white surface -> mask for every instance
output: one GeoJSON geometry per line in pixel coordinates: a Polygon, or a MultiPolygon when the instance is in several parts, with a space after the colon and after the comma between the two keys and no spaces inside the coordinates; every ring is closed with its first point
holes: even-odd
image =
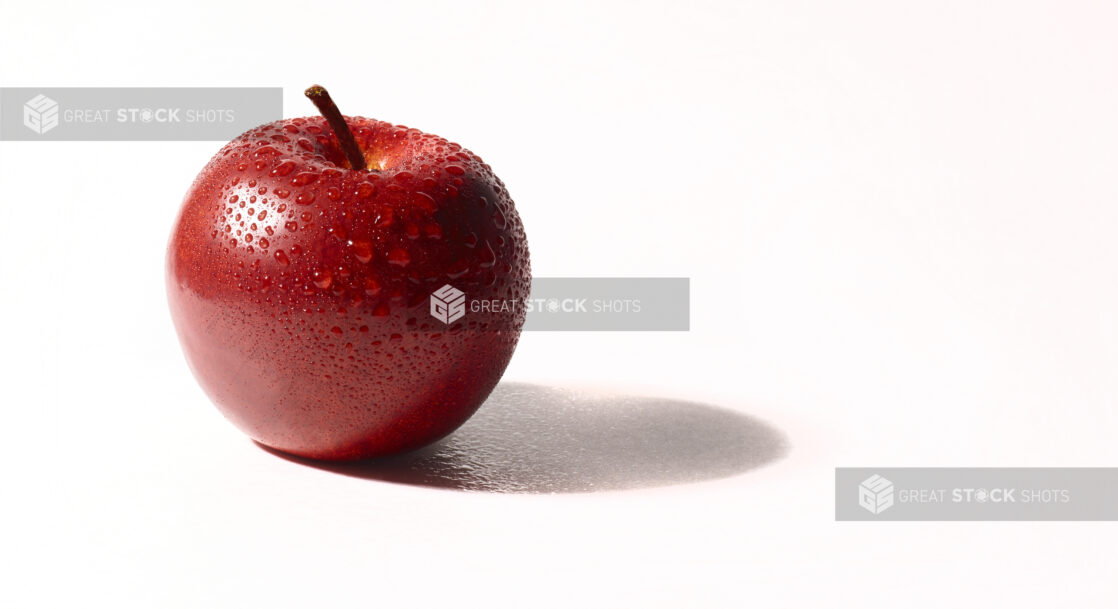
{"type": "MultiPolygon", "coordinates": [[[[837,466],[1118,466],[1118,342],[1115,332],[1118,207],[1118,10],[1104,2],[880,3],[487,4],[358,3],[333,15],[308,3],[92,4],[52,9],[29,3],[7,5],[0,26],[0,84],[7,86],[284,86],[288,116],[313,113],[299,92],[313,82],[328,86],[345,111],[407,124],[457,140],[483,156],[507,183],[525,221],[538,276],[691,276],[693,331],[679,334],[527,334],[505,378],[531,393],[592,386],[599,392],[575,410],[642,408],[671,399],[715,405],[766,421],[789,443],[785,457],[729,478],[641,489],[555,495],[464,492],[345,476],[299,465],[260,450],[223,420],[191,379],[168,321],[161,279],[164,246],[180,197],[219,143],[3,143],[0,147],[0,279],[3,317],[0,515],[0,606],[478,606],[908,606],[1114,607],[1117,530],[1112,523],[834,523],[832,469],[837,466]]],[[[610,440],[600,440],[592,467],[569,475],[610,488],[660,480],[654,467],[620,459],[627,470],[609,470],[610,440]]],[[[679,450],[688,439],[655,455],[700,479],[714,467],[679,450]]],[[[545,428],[576,429],[562,410],[545,428]]],[[[664,417],[641,423],[663,431],[664,417]]]]}

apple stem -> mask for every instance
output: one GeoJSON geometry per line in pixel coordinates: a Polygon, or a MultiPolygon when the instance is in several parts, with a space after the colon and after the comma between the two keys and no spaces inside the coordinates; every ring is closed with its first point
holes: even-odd
{"type": "Polygon", "coordinates": [[[364,156],[343,116],[325,88],[318,85],[314,85],[305,90],[305,95],[311,100],[330,126],[339,141],[341,149],[345,154],[351,169],[367,172],[368,168],[364,156]]]}

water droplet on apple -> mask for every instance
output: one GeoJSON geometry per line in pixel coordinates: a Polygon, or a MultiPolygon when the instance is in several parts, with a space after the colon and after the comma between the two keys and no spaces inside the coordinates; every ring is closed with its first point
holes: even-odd
{"type": "Polygon", "coordinates": [[[284,266],[288,266],[290,263],[289,259],[283,250],[275,250],[274,256],[275,260],[284,266]]]}
{"type": "Polygon", "coordinates": [[[328,289],[332,283],[333,275],[329,269],[317,269],[312,274],[312,282],[318,287],[322,289],[328,289]]]}
{"type": "Polygon", "coordinates": [[[414,206],[427,212],[433,212],[437,209],[437,205],[433,197],[427,193],[421,192],[415,192],[412,201],[414,206]]]}
{"type": "Polygon", "coordinates": [[[390,250],[387,256],[387,260],[391,264],[402,267],[407,266],[411,260],[410,254],[405,250],[401,248],[395,248],[390,250]]]}
{"type": "Polygon", "coordinates": [[[452,263],[447,269],[447,277],[451,279],[455,279],[464,275],[469,269],[469,263],[464,259],[459,259],[452,263]]]}
{"type": "Polygon", "coordinates": [[[462,175],[465,173],[465,169],[458,165],[451,164],[446,166],[446,171],[453,175],[462,175]]]}
{"type": "Polygon", "coordinates": [[[370,241],[361,237],[350,242],[355,256],[361,263],[367,263],[372,259],[373,253],[372,245],[370,241]]]}
{"type": "Polygon", "coordinates": [[[286,176],[294,170],[296,166],[295,162],[288,160],[284,160],[271,170],[271,175],[276,176],[286,176]]]}
{"type": "Polygon", "coordinates": [[[482,268],[489,268],[493,266],[496,260],[495,253],[487,239],[483,245],[483,247],[479,249],[479,266],[482,268]]]}
{"type": "Polygon", "coordinates": [[[391,208],[384,208],[378,212],[374,219],[374,222],[377,227],[386,227],[392,225],[394,221],[394,213],[391,208]]]}
{"type": "Polygon", "coordinates": [[[319,175],[317,173],[305,172],[294,175],[291,181],[292,186],[300,187],[312,183],[318,179],[319,175]]]}

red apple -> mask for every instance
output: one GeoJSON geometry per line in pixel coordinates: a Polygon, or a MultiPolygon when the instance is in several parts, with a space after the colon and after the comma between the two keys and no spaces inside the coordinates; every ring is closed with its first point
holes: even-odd
{"type": "Polygon", "coordinates": [[[314,86],[306,92],[327,117],[295,118],[260,126],[232,140],[211,159],[188,190],[170,240],[167,259],[167,289],[173,321],[194,376],[224,415],[252,439],[280,451],[315,459],[350,460],[402,452],[428,444],[452,432],[476,411],[500,379],[516,346],[524,319],[523,306],[497,312],[471,311],[449,325],[429,314],[430,295],[448,283],[472,300],[525,301],[530,287],[529,255],[522,223],[504,185],[479,157],[446,139],[363,117],[342,118],[324,90],[314,86]]]}

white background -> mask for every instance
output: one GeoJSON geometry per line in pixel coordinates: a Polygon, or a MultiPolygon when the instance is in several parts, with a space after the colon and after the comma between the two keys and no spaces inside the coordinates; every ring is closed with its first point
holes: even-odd
{"type": "MultiPolygon", "coordinates": [[[[1118,240],[1118,10],[1107,2],[686,2],[658,3],[362,3],[336,8],[309,2],[7,4],[0,27],[0,86],[283,86],[288,117],[314,113],[300,91],[314,82],[328,86],[344,111],[406,124],[459,141],[485,158],[508,185],[526,225],[536,276],[687,276],[693,280],[690,333],[528,333],[505,379],[560,390],[594,387],[593,409],[654,409],[665,398],[721,407],[767,422],[787,446],[782,458],[719,480],[695,470],[695,483],[561,495],[466,492],[344,476],[287,461],[259,449],[220,417],[191,378],[171,328],[163,290],[163,253],[184,190],[221,143],[3,143],[0,147],[0,309],[3,315],[0,439],[0,604],[7,607],[478,606],[909,606],[1114,607],[1118,530],[1113,523],[835,523],[832,470],[837,466],[1118,466],[1118,240]]],[[[610,472],[608,439],[584,478],[642,483],[694,455],[644,446],[652,461],[610,472]]]]}

